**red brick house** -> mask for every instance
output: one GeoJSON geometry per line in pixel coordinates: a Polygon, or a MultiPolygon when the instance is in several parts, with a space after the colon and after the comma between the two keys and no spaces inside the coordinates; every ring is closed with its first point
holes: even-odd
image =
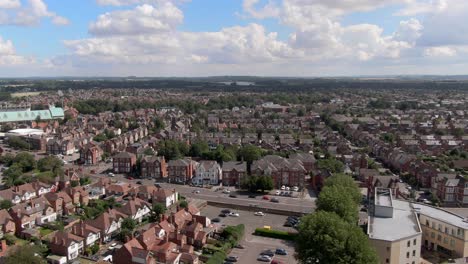
{"type": "Polygon", "coordinates": [[[168,162],[168,181],[170,182],[181,183],[188,183],[192,178],[194,174],[195,170],[197,166],[197,162],[189,158],[184,159],[172,160],[168,162]]]}
{"type": "Polygon", "coordinates": [[[7,211],[8,210],[2,209],[4,210],[0,210],[0,238],[4,238],[2,237],[6,234],[12,234],[14,235],[16,231],[16,228],[14,220],[7,211]]]}
{"type": "Polygon", "coordinates": [[[116,173],[130,173],[134,171],[136,164],[137,159],[135,154],[127,152],[121,152],[113,156],[113,171],[116,173]]]}
{"type": "Polygon", "coordinates": [[[251,169],[252,175],[264,175],[271,176],[273,179],[274,185],[277,189],[283,185],[287,186],[291,186],[304,187],[305,182],[306,170],[300,161],[292,159],[287,159],[279,156],[273,155],[268,155],[261,159],[253,162],[251,169]]]}
{"type": "Polygon", "coordinates": [[[102,160],[103,151],[96,143],[92,142],[91,142],[83,146],[80,150],[80,163],[87,165],[94,165],[98,164],[98,162],[102,160]]]}
{"type": "Polygon", "coordinates": [[[158,179],[166,179],[167,177],[167,165],[166,161],[164,157],[150,156],[152,157],[144,157],[141,161],[140,170],[140,174],[142,178],[158,179]]]}
{"type": "Polygon", "coordinates": [[[247,163],[245,162],[231,161],[227,162],[224,162],[222,166],[222,180],[223,186],[239,186],[247,174],[247,163]]]}

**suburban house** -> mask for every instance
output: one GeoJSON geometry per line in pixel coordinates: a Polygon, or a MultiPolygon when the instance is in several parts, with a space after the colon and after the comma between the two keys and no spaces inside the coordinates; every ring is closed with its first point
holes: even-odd
{"type": "Polygon", "coordinates": [[[143,200],[138,198],[133,198],[125,203],[120,207],[115,210],[117,210],[122,213],[137,221],[138,223],[142,222],[143,218],[149,216],[149,215],[151,211],[151,205],[143,200]]]}
{"type": "Polygon", "coordinates": [[[101,242],[106,242],[110,241],[113,237],[117,235],[120,230],[121,224],[124,218],[128,217],[128,216],[114,209],[109,209],[103,213],[95,219],[90,219],[85,221],[85,223],[100,230],[101,234],[100,233],[101,242]]]}
{"type": "Polygon", "coordinates": [[[113,156],[113,171],[116,173],[130,173],[134,171],[136,164],[137,159],[135,154],[127,152],[121,152],[113,156]]]}
{"type": "Polygon", "coordinates": [[[175,190],[169,190],[150,185],[139,185],[139,186],[129,191],[129,194],[151,203],[161,203],[168,207],[176,203],[178,199],[178,194],[175,190]]]}
{"type": "Polygon", "coordinates": [[[164,157],[150,156],[151,157],[146,156],[141,160],[140,167],[141,167],[140,171],[140,175],[142,178],[157,179],[166,179],[167,177],[167,165],[164,157]]]}
{"type": "Polygon", "coordinates": [[[253,175],[262,175],[271,176],[273,180],[275,188],[279,188],[283,185],[287,186],[291,186],[304,187],[305,177],[307,172],[303,165],[301,161],[293,159],[287,159],[279,156],[273,155],[268,155],[261,159],[253,162],[251,167],[251,171],[253,175]]]}
{"type": "Polygon", "coordinates": [[[5,234],[10,234],[14,235],[16,231],[16,228],[14,220],[10,215],[7,210],[3,209],[1,210],[0,211],[0,238],[3,238],[5,234]]]}
{"type": "Polygon", "coordinates": [[[33,228],[37,225],[41,224],[55,221],[57,218],[57,214],[49,203],[45,197],[39,197],[23,203],[18,204],[14,206],[10,209],[10,214],[14,220],[16,225],[16,231],[17,235],[21,235],[21,232],[29,228],[33,228]]]}
{"type": "Polygon", "coordinates": [[[219,183],[222,178],[222,173],[221,166],[215,161],[203,160],[198,163],[198,165],[195,169],[195,174],[193,178],[192,179],[192,183],[199,185],[215,185],[219,184],[219,183]]]}
{"type": "Polygon", "coordinates": [[[192,178],[194,174],[195,170],[197,166],[197,162],[192,160],[191,158],[184,158],[186,159],[170,160],[168,163],[168,180],[169,182],[178,183],[188,183],[192,178]]]}
{"type": "Polygon", "coordinates": [[[91,142],[84,146],[80,149],[80,163],[87,165],[95,165],[102,159],[103,151],[96,143],[92,142],[91,142]]]}
{"type": "Polygon", "coordinates": [[[247,174],[247,162],[229,161],[227,162],[223,162],[222,169],[222,182],[223,186],[240,186],[244,178],[247,174]]]}
{"type": "Polygon", "coordinates": [[[75,211],[75,206],[71,198],[66,192],[60,191],[61,192],[52,193],[48,193],[43,196],[48,200],[48,201],[55,211],[59,216],[64,215],[69,215],[74,213],[75,211]]]}
{"type": "Polygon", "coordinates": [[[83,253],[84,249],[84,238],[73,234],[68,232],[58,231],[52,235],[49,241],[49,247],[52,253],[58,255],[62,256],[66,256],[68,261],[71,261],[77,258],[81,254],[83,253]]]}
{"type": "Polygon", "coordinates": [[[84,248],[86,248],[100,242],[100,237],[101,233],[99,229],[88,224],[82,221],[80,221],[72,226],[70,232],[75,235],[84,238],[84,248]]]}

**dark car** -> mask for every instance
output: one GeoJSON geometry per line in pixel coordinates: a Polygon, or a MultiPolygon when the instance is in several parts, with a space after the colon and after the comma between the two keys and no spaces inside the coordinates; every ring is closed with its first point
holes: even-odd
{"type": "Polygon", "coordinates": [[[224,213],[222,213],[218,215],[220,216],[218,217],[227,217],[228,214],[224,213]]]}
{"type": "Polygon", "coordinates": [[[140,181],[138,181],[135,183],[141,185],[143,183],[140,181]]]}
{"type": "Polygon", "coordinates": [[[229,197],[233,198],[237,198],[237,195],[233,194],[230,194],[229,197]]]}
{"type": "Polygon", "coordinates": [[[224,260],[231,262],[237,262],[238,258],[237,256],[229,256],[224,260]]]}
{"type": "Polygon", "coordinates": [[[261,252],[261,255],[265,255],[271,257],[272,257],[276,254],[271,250],[265,250],[261,252]]]}
{"type": "Polygon", "coordinates": [[[288,222],[285,222],[284,226],[287,227],[293,227],[293,224],[291,222],[287,221],[288,222]]]}
{"type": "Polygon", "coordinates": [[[228,209],[224,209],[220,211],[225,214],[228,214],[232,211],[228,209]]]}
{"type": "Polygon", "coordinates": [[[215,218],[210,221],[216,223],[218,222],[221,222],[221,219],[219,218],[215,218]]]}
{"type": "Polygon", "coordinates": [[[279,203],[279,200],[276,198],[271,198],[271,200],[270,201],[275,203],[279,203]]]}
{"type": "Polygon", "coordinates": [[[281,248],[277,248],[275,251],[275,254],[280,255],[286,255],[288,254],[286,250],[281,248]]]}
{"type": "Polygon", "coordinates": [[[252,194],[247,197],[249,198],[256,198],[256,196],[252,194]]]}
{"type": "Polygon", "coordinates": [[[239,244],[234,247],[240,249],[245,249],[245,247],[243,245],[239,244]]]}

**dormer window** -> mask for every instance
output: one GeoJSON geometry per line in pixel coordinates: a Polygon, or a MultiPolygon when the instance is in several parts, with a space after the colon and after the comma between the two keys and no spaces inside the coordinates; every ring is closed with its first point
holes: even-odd
{"type": "Polygon", "coordinates": [[[35,207],[38,208],[39,206],[39,204],[35,204],[35,207]]]}

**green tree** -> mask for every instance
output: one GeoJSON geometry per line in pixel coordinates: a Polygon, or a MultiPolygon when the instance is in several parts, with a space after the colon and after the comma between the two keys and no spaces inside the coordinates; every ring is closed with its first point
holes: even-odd
{"type": "Polygon", "coordinates": [[[48,156],[41,159],[37,162],[37,167],[41,172],[52,171],[55,176],[59,176],[63,171],[63,161],[57,157],[55,156],[48,156]]]}
{"type": "Polygon", "coordinates": [[[22,138],[15,136],[11,136],[13,137],[9,137],[8,142],[8,143],[12,148],[19,149],[27,150],[31,148],[30,147],[29,143],[22,139],[22,138]]]}
{"type": "Polygon", "coordinates": [[[24,183],[24,181],[20,178],[23,174],[22,169],[19,165],[15,164],[13,164],[13,165],[3,172],[3,178],[2,180],[4,184],[8,187],[10,187],[24,183]]]}
{"type": "Polygon", "coordinates": [[[195,142],[190,146],[190,148],[189,155],[193,157],[203,157],[204,154],[209,152],[210,151],[208,143],[205,141],[199,140],[195,142]]]}
{"type": "Polygon", "coordinates": [[[188,202],[184,200],[182,200],[181,202],[180,200],[179,206],[182,208],[188,208],[188,202]]]}
{"type": "Polygon", "coordinates": [[[26,245],[24,246],[16,247],[13,251],[9,252],[9,256],[5,257],[2,263],[7,264],[18,264],[22,263],[35,264],[43,264],[47,263],[41,256],[42,250],[37,246],[26,245]]]}
{"type": "Polygon", "coordinates": [[[163,140],[158,143],[158,153],[165,157],[166,160],[170,160],[182,158],[183,157],[189,153],[189,149],[187,145],[183,142],[182,142],[175,140],[163,140]]]}
{"type": "Polygon", "coordinates": [[[333,186],[325,186],[320,193],[317,202],[317,210],[321,210],[335,213],[346,221],[350,223],[356,223],[358,219],[358,205],[355,201],[353,197],[348,191],[346,187],[339,185],[335,185],[333,186]]]}
{"type": "Polygon", "coordinates": [[[256,187],[258,191],[258,189],[261,190],[263,192],[271,190],[274,188],[274,185],[272,177],[266,175],[262,175],[257,178],[256,187]]]}
{"type": "Polygon", "coordinates": [[[299,226],[299,230],[296,241],[296,256],[301,263],[324,263],[347,264],[377,264],[378,260],[377,255],[370,245],[367,237],[359,227],[348,223],[335,214],[330,212],[319,211],[303,217],[299,226]]]}
{"type": "Polygon", "coordinates": [[[356,204],[357,204],[361,203],[362,195],[356,183],[352,177],[344,174],[336,174],[326,179],[324,186],[341,186],[347,189],[347,193],[349,193],[356,204]]]}
{"type": "Polygon", "coordinates": [[[13,205],[13,203],[9,200],[1,200],[0,203],[0,210],[2,209],[6,209],[6,210],[10,209],[13,205]]]}
{"type": "Polygon", "coordinates": [[[167,210],[166,206],[164,204],[160,203],[155,203],[152,207],[150,218],[151,222],[160,222],[161,218],[161,217],[167,210]]]}
{"type": "Polygon", "coordinates": [[[122,242],[126,242],[126,239],[129,238],[133,238],[135,227],[136,229],[137,224],[136,220],[133,219],[129,217],[125,218],[124,218],[121,225],[121,230],[119,236],[120,234],[120,239],[122,242]]]}
{"type": "Polygon", "coordinates": [[[256,146],[252,145],[245,145],[247,146],[243,146],[239,151],[239,154],[240,158],[247,162],[247,168],[249,175],[251,171],[251,166],[253,162],[254,161],[260,159],[260,158],[262,155],[262,149],[256,146]]]}
{"type": "Polygon", "coordinates": [[[340,161],[333,158],[330,158],[326,159],[319,159],[317,162],[317,168],[324,170],[326,170],[332,173],[340,173],[344,171],[344,164],[340,161]]]}
{"type": "Polygon", "coordinates": [[[28,172],[32,170],[36,167],[36,162],[34,157],[35,156],[27,152],[19,152],[15,157],[13,161],[13,163],[18,164],[21,168],[23,172],[28,172]]]}
{"type": "Polygon", "coordinates": [[[166,127],[165,126],[164,120],[158,117],[156,117],[156,119],[155,117],[153,121],[154,127],[154,131],[157,133],[166,127]]]}

